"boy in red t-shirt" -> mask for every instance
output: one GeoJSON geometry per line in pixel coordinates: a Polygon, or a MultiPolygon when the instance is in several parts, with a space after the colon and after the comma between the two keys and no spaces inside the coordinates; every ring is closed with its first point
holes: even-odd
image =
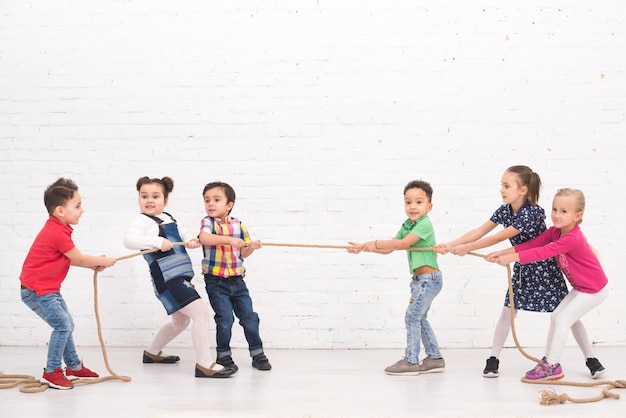
{"type": "Polygon", "coordinates": [[[73,338],[74,323],[60,291],[61,284],[65,278],[70,266],[88,267],[98,271],[115,264],[116,260],[112,257],[87,255],[80,252],[73,242],[71,236],[73,230],[70,225],[76,225],[84,211],[77,185],[70,179],[60,178],[47,188],[44,194],[44,202],[50,217],[35,239],[25,260],[20,276],[22,301],[53,328],[49,344],[47,363],[40,382],[57,389],[70,389],[74,386],[71,380],[80,379],[95,379],[99,375],[85,367],[77,353],[73,338]],[[61,368],[63,359],[67,367],[64,372],[61,368]]]}

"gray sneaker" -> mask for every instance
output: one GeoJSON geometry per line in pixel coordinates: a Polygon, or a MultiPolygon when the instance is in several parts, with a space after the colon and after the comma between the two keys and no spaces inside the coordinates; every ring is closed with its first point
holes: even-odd
{"type": "Polygon", "coordinates": [[[408,363],[405,359],[402,359],[397,362],[389,367],[385,368],[385,373],[391,375],[409,376],[420,375],[420,364],[412,364],[408,363]]]}
{"type": "Polygon", "coordinates": [[[431,358],[433,357],[428,356],[419,363],[419,373],[426,373],[443,372],[445,368],[445,361],[443,358],[437,359],[431,358]]]}

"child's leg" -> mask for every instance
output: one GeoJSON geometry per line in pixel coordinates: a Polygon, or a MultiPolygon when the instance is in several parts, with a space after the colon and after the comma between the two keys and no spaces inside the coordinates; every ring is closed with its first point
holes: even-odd
{"type": "Polygon", "coordinates": [[[564,299],[560,303],[551,315],[551,320],[546,349],[546,357],[548,362],[552,364],[558,363],[566,344],[569,329],[585,314],[597,306],[605,300],[608,294],[608,290],[606,286],[604,289],[599,292],[594,294],[584,293],[572,289],[564,299]]]}
{"type": "MultiPolygon", "coordinates": [[[[411,292],[411,299],[407,308],[405,316],[405,322],[407,329],[407,346],[405,352],[405,359],[408,363],[413,364],[419,363],[419,357],[423,322],[434,297],[438,294],[441,287],[441,281],[438,285],[432,278],[432,274],[420,275],[411,280],[410,286],[411,292]]],[[[438,347],[430,347],[434,352],[432,357],[441,358],[438,347]]],[[[430,327],[427,322],[426,327],[430,327]]],[[[431,337],[434,338],[434,332],[431,337]]]]}
{"type": "Polygon", "coordinates": [[[46,364],[45,373],[51,373],[62,367],[62,358],[65,351],[68,339],[72,332],[74,325],[71,317],[64,307],[65,304],[60,293],[54,293],[37,296],[35,292],[31,290],[22,288],[21,293],[22,301],[32,310],[53,328],[48,348],[48,356],[46,364]]]}
{"type": "Polygon", "coordinates": [[[424,347],[425,354],[434,359],[442,358],[439,348],[438,342],[434,332],[428,320],[428,315],[432,302],[436,296],[441,290],[443,281],[441,272],[437,272],[429,274],[428,284],[430,289],[428,300],[424,301],[426,305],[424,314],[421,321],[421,336],[424,347]]]}
{"type": "MultiPolygon", "coordinates": [[[[509,307],[505,306],[502,310],[495,329],[492,343],[492,347],[491,356],[499,358],[503,347],[505,342],[508,337],[511,326],[511,311],[509,307]]],[[[517,309],[515,312],[515,317],[517,314],[517,309]]]]}
{"type": "Polygon", "coordinates": [[[163,326],[157,333],[146,351],[154,355],[158,355],[168,343],[185,330],[190,322],[190,318],[179,310],[171,315],[171,321],[163,326]]]}
{"type": "Polygon", "coordinates": [[[71,330],[68,336],[63,354],[63,358],[67,367],[70,369],[77,370],[82,368],[82,361],[79,356],[77,352],[73,338],[73,334],[74,326],[73,319],[65,302],[62,297],[60,301],[61,308],[65,311],[68,318],[71,324],[71,330]]]}
{"type": "Polygon", "coordinates": [[[231,352],[230,343],[232,335],[232,327],[234,323],[233,307],[231,301],[231,279],[223,279],[209,275],[205,275],[205,279],[206,289],[212,309],[215,313],[214,318],[216,325],[217,352],[219,357],[230,356],[231,352]]]}
{"type": "Polygon", "coordinates": [[[248,343],[250,354],[253,357],[263,352],[263,344],[261,339],[259,330],[260,320],[258,314],[253,309],[253,304],[246,284],[243,279],[238,279],[233,287],[233,292],[231,297],[233,310],[243,328],[245,337],[248,343]]]}
{"type": "MultiPolygon", "coordinates": [[[[198,359],[197,363],[201,366],[208,369],[213,364],[209,342],[209,314],[208,307],[202,299],[197,299],[179,310],[183,314],[192,319],[192,326],[191,333],[193,345],[198,359]]],[[[219,364],[212,368],[218,370],[224,369],[219,364]]]]}
{"type": "Polygon", "coordinates": [[[572,325],[571,330],[572,334],[574,337],[583,354],[585,359],[595,357],[590,339],[586,330],[582,322],[579,320],[572,325]]]}

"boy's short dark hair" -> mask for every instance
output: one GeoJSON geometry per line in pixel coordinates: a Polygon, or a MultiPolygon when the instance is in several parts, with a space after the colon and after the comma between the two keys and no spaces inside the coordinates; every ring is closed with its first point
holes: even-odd
{"type": "Polygon", "coordinates": [[[407,194],[406,193],[409,189],[416,188],[422,189],[426,194],[430,202],[431,201],[432,201],[433,190],[431,185],[427,182],[420,179],[421,180],[414,180],[410,182],[405,186],[403,194],[407,194]]]}
{"type": "Polygon", "coordinates": [[[61,177],[55,181],[55,182],[48,186],[44,193],[44,203],[49,214],[52,215],[56,207],[65,205],[66,202],[73,198],[74,194],[78,191],[78,186],[70,179],[61,177]]]}
{"type": "Polygon", "coordinates": [[[207,190],[217,188],[221,188],[223,189],[227,199],[227,203],[233,202],[234,204],[236,198],[236,194],[233,188],[229,184],[219,181],[215,181],[217,182],[212,182],[205,185],[202,195],[204,196],[207,190]]]}

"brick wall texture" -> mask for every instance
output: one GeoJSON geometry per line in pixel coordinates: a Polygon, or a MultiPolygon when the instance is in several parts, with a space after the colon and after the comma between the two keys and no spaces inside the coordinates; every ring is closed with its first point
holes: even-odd
{"type": "MultiPolygon", "coordinates": [[[[142,176],[170,176],[176,181],[167,209],[190,229],[197,230],[204,213],[201,188],[212,180],[228,181],[238,193],[233,215],[245,221],[253,238],[266,243],[335,244],[393,237],[405,218],[402,189],[409,180],[423,178],[434,187],[432,218],[439,243],[449,241],[488,220],[500,203],[500,179],[507,166],[525,163],[541,175],[543,186],[540,204],[549,213],[554,192],[561,187],[582,188],[588,200],[582,229],[599,253],[610,280],[611,295],[604,303],[582,318],[595,344],[616,345],[626,344],[623,302],[626,288],[619,265],[624,224],[626,166],[626,2],[573,0],[558,6],[537,1],[414,2],[278,0],[272,1],[122,1],[68,0],[63,2],[0,0],[0,205],[3,210],[0,231],[5,240],[0,249],[0,345],[46,345],[51,330],[20,301],[18,279],[25,255],[47,217],[42,198],[45,187],[62,175],[78,182],[86,211],[74,231],[74,242],[82,252],[119,257],[131,253],[122,243],[129,219],[138,211],[136,180],[142,176]]],[[[264,247],[245,260],[248,281],[266,348],[403,348],[405,344],[404,312],[409,298],[409,277],[405,253],[352,255],[341,249],[264,247]]],[[[507,287],[506,269],[475,257],[439,256],[445,286],[431,308],[430,318],[443,348],[489,347],[507,287]]],[[[98,274],[99,307],[106,344],[117,346],[145,346],[168,317],[153,293],[145,261],[136,256],[98,274]]],[[[72,267],[61,289],[75,319],[77,345],[97,345],[91,270],[72,267]]],[[[519,312],[517,323],[520,341],[529,346],[544,346],[550,314],[519,312]]],[[[189,250],[197,272],[193,282],[208,304],[200,269],[201,250],[189,250]]],[[[232,346],[246,347],[242,329],[236,322],[232,346]]],[[[191,346],[189,330],[171,344],[191,346]]]]}

